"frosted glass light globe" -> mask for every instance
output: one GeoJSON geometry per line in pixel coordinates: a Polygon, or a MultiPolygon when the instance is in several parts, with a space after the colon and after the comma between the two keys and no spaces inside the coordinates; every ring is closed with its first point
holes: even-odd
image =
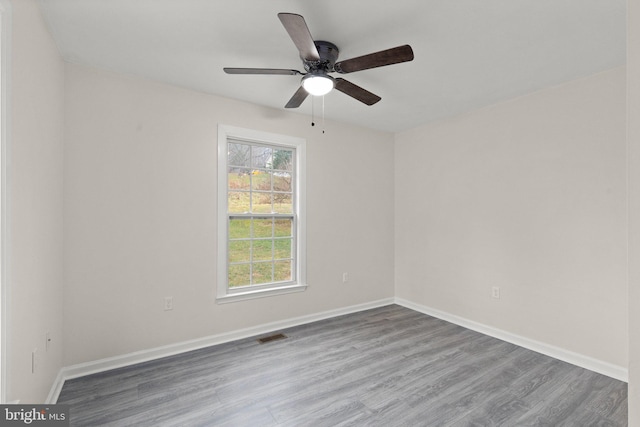
{"type": "Polygon", "coordinates": [[[335,86],[334,79],[326,75],[309,74],[302,78],[302,85],[305,90],[310,94],[314,96],[322,96],[330,92],[335,86]]]}

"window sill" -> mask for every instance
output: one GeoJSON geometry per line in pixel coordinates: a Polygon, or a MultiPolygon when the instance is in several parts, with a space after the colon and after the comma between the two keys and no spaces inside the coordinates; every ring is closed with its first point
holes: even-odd
{"type": "Polygon", "coordinates": [[[294,284],[294,285],[285,286],[276,288],[255,290],[251,290],[243,292],[236,292],[221,296],[216,297],[216,303],[223,304],[246,300],[254,299],[278,295],[300,292],[306,290],[307,285],[294,284]]]}

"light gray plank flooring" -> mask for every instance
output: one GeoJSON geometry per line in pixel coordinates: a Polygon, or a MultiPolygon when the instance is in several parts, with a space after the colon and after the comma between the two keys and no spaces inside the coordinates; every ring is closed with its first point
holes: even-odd
{"type": "Polygon", "coordinates": [[[286,339],[259,344],[254,337],[158,360],[67,381],[57,402],[70,404],[72,426],[354,426],[627,426],[627,384],[396,305],[379,308],[278,331],[288,335],[286,339]]]}

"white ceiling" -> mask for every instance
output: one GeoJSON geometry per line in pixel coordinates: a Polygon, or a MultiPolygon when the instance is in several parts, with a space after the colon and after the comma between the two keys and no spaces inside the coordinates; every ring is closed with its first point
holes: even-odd
{"type": "MultiPolygon", "coordinates": [[[[626,0],[326,0],[319,1],[265,0],[40,0],[41,9],[63,56],[67,61],[140,76],[209,93],[281,109],[298,88],[300,76],[226,75],[222,67],[290,68],[304,71],[296,49],[277,17],[278,11],[303,14],[314,39],[331,41],[339,47],[341,60],[409,43],[415,52],[415,61],[340,76],[382,97],[382,101],[372,106],[367,106],[335,90],[325,97],[325,117],[381,130],[401,131],[441,118],[453,115],[625,64],[626,0]]],[[[296,112],[311,115],[311,97],[296,112]]],[[[316,115],[322,104],[316,101],[316,115]]]]}

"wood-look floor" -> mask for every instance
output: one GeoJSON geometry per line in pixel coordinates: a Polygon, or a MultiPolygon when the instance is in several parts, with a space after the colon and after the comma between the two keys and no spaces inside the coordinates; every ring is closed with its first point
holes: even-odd
{"type": "Polygon", "coordinates": [[[283,330],[288,338],[260,344],[254,339],[246,339],[124,368],[67,381],[57,402],[70,405],[72,426],[428,426],[627,426],[627,384],[610,378],[396,305],[375,309],[283,330]]]}

